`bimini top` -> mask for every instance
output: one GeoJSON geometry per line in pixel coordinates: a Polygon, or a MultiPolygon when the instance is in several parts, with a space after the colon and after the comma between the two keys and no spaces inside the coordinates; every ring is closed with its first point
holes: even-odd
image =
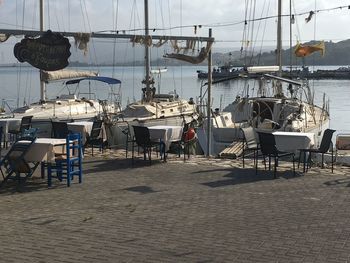
{"type": "Polygon", "coordinates": [[[104,82],[108,84],[119,84],[122,82],[119,80],[114,78],[106,77],[94,76],[90,76],[92,77],[87,77],[83,78],[70,80],[65,82],[66,85],[76,84],[83,80],[94,80],[104,82]]]}

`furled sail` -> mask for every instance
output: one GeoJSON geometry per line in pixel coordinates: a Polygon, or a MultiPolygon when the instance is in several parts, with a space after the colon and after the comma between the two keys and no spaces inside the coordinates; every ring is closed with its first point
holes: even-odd
{"type": "Polygon", "coordinates": [[[67,79],[72,78],[79,78],[93,76],[98,76],[98,72],[86,71],[64,70],[58,70],[56,71],[42,71],[41,76],[41,80],[47,82],[55,80],[67,79]]]}
{"type": "Polygon", "coordinates": [[[296,56],[299,57],[304,57],[309,55],[316,51],[320,51],[322,56],[324,55],[325,50],[325,46],[324,41],[323,41],[318,44],[312,45],[303,45],[299,43],[297,43],[297,44],[294,51],[296,56]]]}

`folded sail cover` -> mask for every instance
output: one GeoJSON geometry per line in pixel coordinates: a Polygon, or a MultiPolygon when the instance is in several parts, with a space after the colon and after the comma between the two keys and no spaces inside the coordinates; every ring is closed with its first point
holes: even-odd
{"type": "Polygon", "coordinates": [[[204,61],[207,57],[210,50],[212,46],[212,42],[209,43],[208,42],[206,47],[202,47],[198,55],[199,56],[189,56],[184,54],[174,53],[164,55],[165,58],[173,58],[184,61],[194,64],[198,64],[204,61]]]}
{"type": "Polygon", "coordinates": [[[296,56],[299,57],[305,57],[311,54],[316,51],[320,51],[322,56],[324,55],[325,49],[325,45],[323,41],[318,44],[312,45],[303,45],[299,43],[298,42],[294,51],[296,56]]]}
{"type": "Polygon", "coordinates": [[[93,76],[98,76],[98,72],[86,71],[66,70],[58,70],[56,71],[42,71],[41,74],[41,80],[47,82],[57,80],[86,77],[93,76]]]}

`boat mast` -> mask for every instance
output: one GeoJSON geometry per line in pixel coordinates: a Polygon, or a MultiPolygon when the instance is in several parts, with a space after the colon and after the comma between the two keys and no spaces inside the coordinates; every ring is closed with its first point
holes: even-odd
{"type": "MultiPolygon", "coordinates": [[[[150,52],[149,47],[147,41],[145,41],[145,72],[145,78],[144,82],[146,86],[145,94],[144,98],[146,102],[149,102],[151,99],[151,89],[150,85],[151,81],[150,70],[150,52]]],[[[149,32],[148,5],[148,0],[144,0],[144,9],[145,15],[144,13],[145,19],[145,39],[148,39],[149,37],[149,32]]]]}
{"type": "MultiPolygon", "coordinates": [[[[46,87],[45,82],[41,80],[42,72],[42,70],[40,70],[40,101],[43,102],[46,100],[46,87]]],[[[40,31],[43,32],[44,30],[44,0],[40,0],[40,31]]]]}
{"type": "Polygon", "coordinates": [[[282,0],[278,0],[278,12],[277,31],[277,64],[279,67],[278,75],[281,76],[282,76],[282,13],[282,0]]]}

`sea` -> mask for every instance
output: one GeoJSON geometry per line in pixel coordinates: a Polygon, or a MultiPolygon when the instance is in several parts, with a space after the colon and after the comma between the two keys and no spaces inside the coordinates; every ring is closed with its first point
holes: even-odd
{"type": "MultiPolygon", "coordinates": [[[[101,83],[94,81],[83,81],[78,85],[69,85],[72,87],[68,87],[61,81],[57,81],[47,84],[47,94],[48,98],[54,98],[62,94],[79,91],[81,96],[97,99],[106,99],[110,94],[112,88],[115,93],[119,93],[122,107],[135,100],[140,100],[142,93],[142,86],[141,82],[145,74],[144,67],[111,67],[104,66],[100,67],[82,67],[74,69],[81,70],[97,71],[100,76],[114,77],[121,80],[121,84],[111,87],[107,84],[101,83]]],[[[9,107],[13,108],[34,102],[39,100],[40,95],[39,70],[32,67],[22,66],[23,67],[0,67],[0,97],[3,105],[7,104],[9,107]]],[[[340,133],[350,132],[350,80],[321,79],[323,80],[309,80],[309,84],[315,93],[315,104],[321,105],[324,98],[324,93],[329,101],[331,118],[330,127],[340,133]]],[[[176,93],[182,98],[188,99],[193,98],[196,102],[201,96],[207,99],[207,89],[206,80],[199,80],[197,77],[197,70],[207,71],[207,66],[167,66],[168,72],[155,76],[155,88],[161,93],[176,93]]],[[[233,102],[237,95],[242,95],[244,85],[247,85],[244,80],[232,80],[223,83],[219,83],[212,86],[212,98],[213,108],[223,109],[227,105],[233,102]]],[[[311,70],[324,69],[336,69],[341,66],[321,66],[310,68],[311,70]]],[[[252,82],[249,85],[253,88],[257,85],[252,82]]]]}

